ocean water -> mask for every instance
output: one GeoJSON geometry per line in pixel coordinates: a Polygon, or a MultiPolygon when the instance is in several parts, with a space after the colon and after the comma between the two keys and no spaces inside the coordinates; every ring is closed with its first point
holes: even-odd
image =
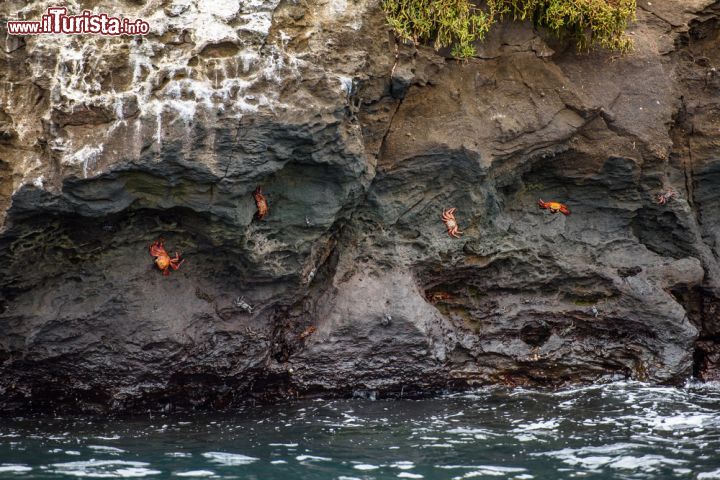
{"type": "Polygon", "coordinates": [[[624,382],[555,391],[492,388],[422,400],[312,400],[252,407],[221,414],[146,415],[129,418],[82,417],[47,417],[9,418],[0,420],[0,479],[144,478],[301,479],[549,479],[720,479],[720,385],[696,385],[674,388],[624,382]]]}

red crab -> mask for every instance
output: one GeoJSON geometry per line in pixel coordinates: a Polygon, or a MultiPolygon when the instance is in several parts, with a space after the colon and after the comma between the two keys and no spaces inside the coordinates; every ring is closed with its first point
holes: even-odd
{"type": "Polygon", "coordinates": [[[152,243],[149,248],[150,253],[155,259],[154,261],[157,267],[162,271],[164,276],[168,276],[170,272],[170,268],[177,270],[183,264],[185,260],[181,260],[178,252],[175,253],[175,257],[171,258],[166,251],[164,247],[164,240],[160,239],[152,243]]]}
{"type": "Polygon", "coordinates": [[[441,218],[446,225],[449,236],[456,238],[460,238],[461,233],[454,215],[457,209],[455,208],[451,208],[446,210],[444,208],[441,218]]]}
{"type": "Polygon", "coordinates": [[[548,209],[554,214],[559,212],[565,215],[570,215],[570,211],[567,206],[561,203],[553,201],[545,202],[541,199],[538,200],[538,205],[540,209],[548,209]]]}
{"type": "Polygon", "coordinates": [[[316,332],[316,330],[317,330],[315,326],[309,326],[299,335],[299,339],[304,339],[316,332]]]}
{"type": "Polygon", "coordinates": [[[658,194],[657,199],[657,204],[661,205],[665,205],[670,199],[673,199],[678,198],[678,192],[672,189],[669,189],[658,194]]]}
{"type": "Polygon", "coordinates": [[[427,300],[432,303],[435,304],[439,302],[448,300],[452,298],[452,295],[446,292],[439,291],[437,292],[427,292],[426,295],[427,300]]]}
{"type": "Polygon", "coordinates": [[[269,211],[267,202],[263,194],[260,185],[255,190],[253,194],[257,207],[257,211],[256,216],[258,220],[262,220],[267,215],[269,211]]]}

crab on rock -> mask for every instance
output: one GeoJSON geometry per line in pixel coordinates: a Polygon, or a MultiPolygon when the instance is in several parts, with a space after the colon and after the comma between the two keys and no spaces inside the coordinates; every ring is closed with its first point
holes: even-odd
{"type": "Polygon", "coordinates": [[[672,189],[668,189],[658,194],[657,199],[657,205],[665,205],[669,200],[678,198],[678,192],[672,189]]]}
{"type": "Polygon", "coordinates": [[[258,220],[262,220],[267,215],[269,211],[267,202],[263,194],[260,185],[255,190],[253,194],[256,203],[257,209],[256,216],[258,220]]]}
{"type": "Polygon", "coordinates": [[[449,209],[443,209],[441,220],[445,223],[449,236],[456,238],[460,238],[461,233],[454,215],[457,209],[455,208],[451,208],[449,209]]]}
{"type": "Polygon", "coordinates": [[[567,206],[561,203],[552,201],[548,202],[545,202],[541,199],[538,200],[538,205],[540,209],[549,209],[551,213],[555,214],[559,212],[565,215],[570,215],[570,211],[567,206]]]}
{"type": "Polygon", "coordinates": [[[149,248],[151,256],[155,257],[154,261],[157,267],[162,271],[164,276],[168,276],[170,272],[170,268],[177,270],[184,263],[184,259],[181,260],[178,252],[176,252],[174,257],[171,258],[164,248],[164,241],[161,239],[152,243],[149,248]]]}

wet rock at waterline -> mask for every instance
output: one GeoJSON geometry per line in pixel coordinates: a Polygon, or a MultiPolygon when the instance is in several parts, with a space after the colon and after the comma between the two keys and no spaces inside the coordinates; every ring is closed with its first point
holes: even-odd
{"type": "MultiPolygon", "coordinates": [[[[627,377],[655,382],[680,382],[692,375],[717,378],[720,290],[718,213],[720,209],[720,6],[717,2],[668,0],[638,7],[638,21],[630,28],[637,49],[623,58],[600,52],[584,55],[519,23],[496,29],[474,59],[460,63],[429,50],[395,43],[375,2],[210,2],[193,0],[163,4],[92,2],[101,10],[148,20],[153,30],[147,37],[1,36],[0,133],[0,409],[61,408],[88,410],[139,410],[149,408],[224,407],[250,400],[317,394],[415,395],[485,383],[548,385],[627,377]],[[160,237],[187,262],[166,278],[154,266],[147,246],[160,237]],[[439,215],[453,207],[462,238],[450,238],[439,215]],[[567,203],[570,217],[538,209],[537,199],[567,203]],[[258,221],[252,192],[261,185],[270,213],[258,221]],[[672,188],[679,195],[658,206],[657,195],[672,188]]],[[[10,1],[0,7],[3,16],[40,17],[47,3],[10,1]]]]}

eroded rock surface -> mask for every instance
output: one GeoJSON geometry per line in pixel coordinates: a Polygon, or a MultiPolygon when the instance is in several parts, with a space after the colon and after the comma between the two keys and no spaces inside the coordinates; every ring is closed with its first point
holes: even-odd
{"type": "MultiPolygon", "coordinates": [[[[49,408],[129,411],[150,408],[225,407],[252,399],[317,394],[417,395],[487,383],[546,385],[623,378],[678,383],[692,376],[717,380],[720,333],[720,50],[720,3],[702,0],[641,2],[631,31],[637,49],[622,58],[602,51],[583,55],[522,23],[498,27],[469,62],[457,62],[431,50],[395,43],[376,1],[181,0],[108,2],[87,0],[69,6],[146,19],[153,30],[147,37],[1,36],[0,129],[0,411],[49,408]],[[188,260],[167,278],[154,268],[146,247],[159,236],[188,260]],[[456,207],[462,239],[449,238],[439,217],[443,208],[456,207]],[[270,201],[270,216],[257,222],[251,192],[260,185],[270,201]],[[570,217],[537,209],[538,198],[569,204],[570,217]],[[657,195],[671,190],[678,196],[659,206],[657,195]]],[[[0,5],[2,17],[37,19],[49,3],[10,1],[0,5]]]]}

